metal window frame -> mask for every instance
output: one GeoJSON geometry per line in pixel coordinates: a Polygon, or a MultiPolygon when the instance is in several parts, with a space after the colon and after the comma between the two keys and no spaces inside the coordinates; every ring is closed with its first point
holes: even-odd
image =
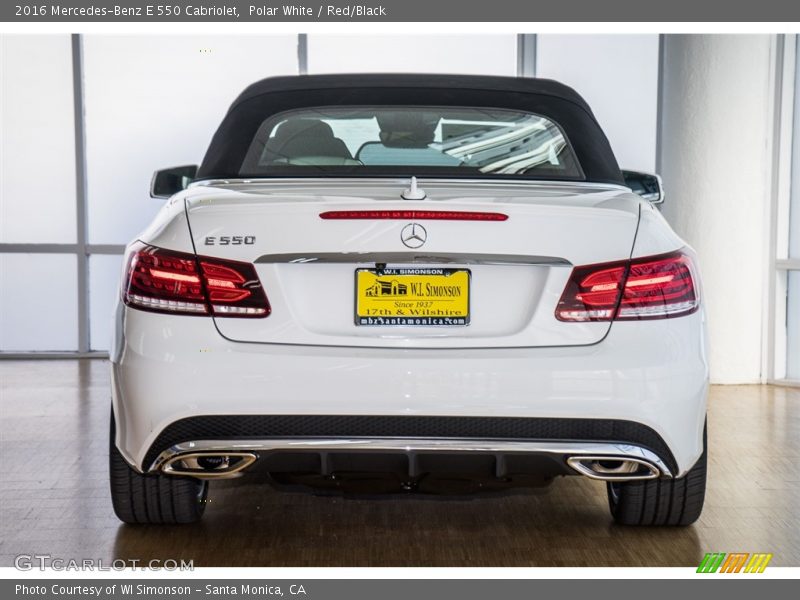
{"type": "Polygon", "coordinates": [[[75,152],[76,194],[76,215],[78,314],[78,353],[90,352],[89,293],[89,283],[87,244],[88,227],[86,147],[85,132],[83,42],[81,34],[72,34],[71,38],[75,152]]]}
{"type": "Polygon", "coordinates": [[[308,74],[308,34],[304,33],[299,33],[297,37],[297,50],[298,70],[298,74],[303,75],[308,74]]]}
{"type": "Polygon", "coordinates": [[[774,37],[773,48],[773,69],[770,82],[773,94],[771,145],[771,156],[769,212],[766,236],[766,257],[768,264],[765,285],[765,310],[763,326],[762,367],[762,382],[790,386],[800,386],[800,382],[787,379],[787,276],[789,271],[800,270],[800,259],[790,258],[788,254],[789,228],[789,213],[791,200],[792,160],[793,140],[800,132],[794,130],[796,93],[800,82],[796,81],[796,70],[798,47],[798,35],[780,34],[774,37]]]}
{"type": "Polygon", "coordinates": [[[660,175],[663,169],[663,115],[665,59],[665,52],[666,34],[659,34],[657,63],[658,67],[657,80],[656,117],[655,164],[656,173],[660,175]]]}
{"type": "Polygon", "coordinates": [[[536,77],[537,69],[537,34],[518,34],[516,42],[517,50],[517,77],[536,77]]]}

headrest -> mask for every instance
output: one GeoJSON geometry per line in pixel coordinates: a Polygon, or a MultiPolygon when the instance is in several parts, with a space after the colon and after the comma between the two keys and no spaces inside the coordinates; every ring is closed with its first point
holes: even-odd
{"type": "Polygon", "coordinates": [[[400,148],[425,148],[434,140],[435,132],[439,119],[438,115],[417,111],[398,111],[394,112],[381,112],[376,116],[380,130],[380,139],[384,146],[400,148]]]}
{"type": "Polygon", "coordinates": [[[277,139],[282,139],[298,137],[313,137],[322,139],[334,137],[333,131],[329,124],[317,119],[291,119],[282,123],[277,127],[274,137],[277,139]]]}

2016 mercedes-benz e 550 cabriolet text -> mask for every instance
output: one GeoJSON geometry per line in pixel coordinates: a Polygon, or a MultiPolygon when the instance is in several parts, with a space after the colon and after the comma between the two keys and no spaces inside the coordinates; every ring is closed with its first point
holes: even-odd
{"type": "Polygon", "coordinates": [[[702,293],[694,251],[672,231],[656,207],[665,196],[658,176],[621,170],[590,108],[575,91],[554,81],[473,76],[337,75],[273,78],[254,83],[235,100],[212,139],[201,165],[169,168],[155,173],[150,194],[168,199],[153,223],[127,247],[112,348],[111,493],[116,514],[127,523],[187,523],[203,516],[209,481],[243,475],[275,484],[348,491],[458,493],[544,485],[565,474],[606,481],[611,514],[618,523],[633,525],[688,525],[701,515],[706,483],[705,417],[708,373],[702,293]]]}

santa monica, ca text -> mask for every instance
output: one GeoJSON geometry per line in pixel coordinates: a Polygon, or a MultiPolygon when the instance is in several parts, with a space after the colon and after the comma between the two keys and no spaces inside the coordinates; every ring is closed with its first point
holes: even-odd
{"type": "MultiPolygon", "coordinates": [[[[204,591],[206,595],[233,595],[256,596],[262,596],[266,595],[273,596],[284,596],[284,590],[279,586],[265,584],[253,585],[244,583],[237,585],[216,585],[208,584],[204,586],[204,591]]],[[[288,587],[288,595],[308,595],[302,584],[293,584],[288,587]]]]}

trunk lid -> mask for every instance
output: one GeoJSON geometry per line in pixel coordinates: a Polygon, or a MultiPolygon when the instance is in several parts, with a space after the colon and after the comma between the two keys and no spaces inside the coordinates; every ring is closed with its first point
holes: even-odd
{"type": "Polygon", "coordinates": [[[282,181],[203,185],[192,187],[186,197],[187,214],[197,254],[253,262],[272,307],[272,315],[262,319],[214,318],[220,334],[233,341],[281,344],[415,348],[527,347],[585,345],[600,342],[608,331],[610,323],[564,323],[555,318],[555,309],[573,266],[629,258],[639,219],[639,199],[622,187],[597,185],[425,182],[426,200],[403,200],[399,195],[408,186],[406,180],[290,180],[282,181]],[[403,219],[322,219],[321,212],[358,210],[483,212],[501,213],[509,217],[503,221],[403,219]],[[468,310],[468,324],[431,315],[447,315],[445,298],[449,288],[462,295],[451,303],[457,316],[468,310]],[[385,305],[392,314],[365,325],[364,314],[385,305]],[[424,228],[422,244],[415,249],[403,244],[403,238],[418,232],[424,228]],[[416,308],[428,293],[435,308],[416,308]],[[425,325],[408,325],[413,316],[422,315],[425,325]],[[409,315],[397,323],[397,310],[409,315]],[[361,316],[355,316],[358,298],[361,316]],[[409,304],[395,304],[412,297],[409,304]]]}

